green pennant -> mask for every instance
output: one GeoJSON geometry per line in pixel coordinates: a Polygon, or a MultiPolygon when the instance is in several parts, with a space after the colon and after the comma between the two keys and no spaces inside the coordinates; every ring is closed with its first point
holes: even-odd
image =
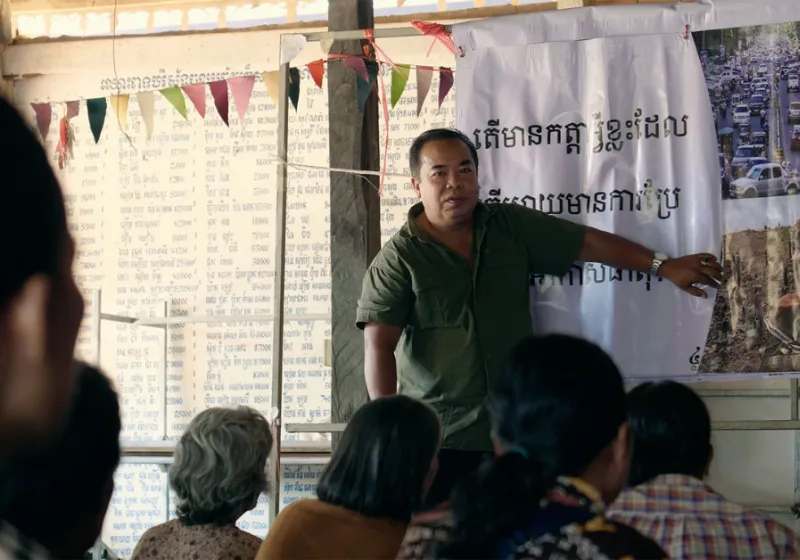
{"type": "Polygon", "coordinates": [[[375,61],[366,60],[365,64],[369,78],[369,82],[364,81],[361,77],[356,78],[358,110],[363,113],[368,98],[373,89],[377,79],[378,65],[375,61]]]}
{"type": "Polygon", "coordinates": [[[403,93],[410,74],[410,66],[406,65],[398,65],[392,69],[391,84],[391,106],[393,109],[401,97],[403,93]]]}
{"type": "Polygon", "coordinates": [[[179,87],[168,87],[170,88],[161,89],[160,92],[173,106],[184,119],[188,119],[188,113],[184,95],[179,87]]]}
{"type": "Polygon", "coordinates": [[[106,98],[87,99],[87,111],[90,128],[96,144],[98,143],[102,132],[107,112],[107,102],[106,98]]]}
{"type": "Polygon", "coordinates": [[[290,68],[289,73],[288,96],[296,112],[297,110],[300,93],[300,84],[301,76],[298,68],[290,68]]]}

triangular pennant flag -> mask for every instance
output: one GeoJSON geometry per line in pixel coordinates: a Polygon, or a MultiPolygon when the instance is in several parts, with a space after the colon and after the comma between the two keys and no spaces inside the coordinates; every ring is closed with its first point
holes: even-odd
{"type": "Polygon", "coordinates": [[[276,104],[279,102],[279,94],[280,88],[279,84],[280,80],[280,71],[272,71],[270,72],[265,72],[261,74],[262,79],[268,94],[276,104]]]}
{"type": "Polygon", "coordinates": [[[254,75],[229,78],[227,81],[230,88],[240,121],[244,120],[254,88],[255,79],[254,75]]]}
{"type": "Polygon", "coordinates": [[[316,85],[321,89],[323,84],[324,70],[324,64],[323,60],[317,60],[306,65],[316,85]]]}
{"type": "Polygon", "coordinates": [[[432,79],[432,68],[418,67],[416,69],[417,93],[417,116],[419,116],[425,100],[430,90],[432,79]]]}
{"type": "Polygon", "coordinates": [[[398,65],[392,69],[391,84],[391,107],[394,108],[401,97],[403,93],[410,74],[410,66],[404,65],[398,65]]]}
{"type": "Polygon", "coordinates": [[[352,70],[365,82],[369,82],[369,77],[367,71],[364,58],[359,56],[352,55],[348,55],[344,61],[344,65],[348,68],[352,70]]]}
{"type": "Polygon", "coordinates": [[[151,138],[153,131],[155,104],[155,98],[152,91],[145,92],[141,92],[137,94],[137,98],[141,114],[145,125],[146,133],[146,137],[148,140],[151,138]]]}
{"type": "Polygon", "coordinates": [[[177,87],[168,87],[170,88],[161,89],[160,92],[173,106],[184,119],[188,119],[188,113],[183,92],[177,87]]]}
{"type": "Polygon", "coordinates": [[[105,98],[95,98],[86,100],[88,118],[91,131],[94,137],[95,143],[99,142],[100,136],[103,128],[107,110],[107,102],[105,98]]]}
{"type": "Polygon", "coordinates": [[[117,118],[120,127],[123,131],[126,129],[129,100],[130,96],[127,94],[123,94],[119,95],[110,95],[110,103],[113,111],[117,118]]]}
{"type": "Polygon", "coordinates": [[[211,91],[218,114],[226,125],[229,126],[229,103],[227,82],[223,80],[208,83],[211,91]]]}
{"type": "Polygon", "coordinates": [[[453,73],[451,69],[440,67],[439,72],[440,74],[438,103],[440,109],[443,102],[453,85],[454,81],[453,73]]]}
{"type": "Polygon", "coordinates": [[[301,78],[299,69],[295,68],[289,68],[289,77],[288,92],[289,98],[295,110],[297,111],[300,92],[300,80],[301,78]]]}
{"type": "Polygon", "coordinates": [[[368,98],[374,87],[377,78],[378,64],[374,61],[366,61],[365,66],[368,73],[369,81],[366,82],[360,79],[357,80],[357,102],[359,111],[363,112],[368,98]]]}
{"type": "Polygon", "coordinates": [[[332,37],[324,37],[326,38],[320,39],[319,44],[321,49],[325,54],[329,54],[332,48],[334,40],[332,37]]]}
{"type": "Polygon", "coordinates": [[[192,84],[183,86],[181,88],[186,96],[190,100],[200,116],[205,119],[206,111],[206,99],[205,84],[192,84]]]}
{"type": "Polygon", "coordinates": [[[42,140],[46,140],[46,138],[50,128],[52,119],[52,111],[50,103],[32,103],[36,118],[37,128],[41,134],[42,140]]]}
{"type": "Polygon", "coordinates": [[[66,114],[65,118],[68,120],[75,117],[79,115],[80,107],[80,101],[70,101],[66,103],[66,114]]]}

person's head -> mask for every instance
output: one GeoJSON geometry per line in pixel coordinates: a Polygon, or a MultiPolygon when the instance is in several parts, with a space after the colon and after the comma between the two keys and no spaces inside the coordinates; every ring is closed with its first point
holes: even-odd
{"type": "Polygon", "coordinates": [[[525,338],[513,350],[504,371],[495,384],[490,401],[490,413],[497,456],[457,486],[452,496],[455,526],[448,542],[443,545],[442,557],[453,558],[493,557],[499,542],[530,522],[547,490],[553,486],[559,476],[580,477],[596,488],[606,503],[613,501],[624,486],[629,470],[631,447],[627,428],[625,393],[621,375],[611,358],[597,345],[565,334],[525,338]]]}
{"type": "Polygon", "coordinates": [[[3,241],[3,263],[0,267],[0,457],[10,455],[21,445],[37,443],[61,421],[71,395],[74,382],[73,353],[83,311],[83,301],[71,272],[74,249],[73,241],[68,231],[63,197],[44,150],[20,115],[6,102],[0,99],[0,237],[3,241]]]}
{"type": "Polygon", "coordinates": [[[169,475],[170,484],[176,495],[176,508],[178,517],[184,525],[199,525],[212,524],[218,526],[232,525],[245,513],[255,507],[259,497],[268,487],[266,464],[274,442],[269,423],[266,418],[252,408],[242,406],[235,408],[209,408],[196,415],[190,423],[177,445],[169,475]]]}
{"type": "Polygon", "coordinates": [[[317,495],[322,502],[341,506],[369,517],[382,517],[407,522],[413,513],[420,508],[438,467],[437,456],[440,444],[440,423],[436,412],[425,403],[405,396],[397,395],[373,400],[357,410],[350,420],[317,486],[317,495]]]}
{"type": "Polygon", "coordinates": [[[427,218],[433,224],[441,228],[456,227],[470,221],[478,199],[479,191],[477,150],[471,140],[459,131],[450,129],[432,129],[417,137],[410,148],[409,161],[414,191],[423,204],[427,218]]]}
{"type": "Polygon", "coordinates": [[[662,474],[683,474],[702,479],[707,473],[713,454],[710,417],[704,402],[691,388],[676,382],[665,381],[644,383],[635,387],[628,395],[628,418],[634,446],[629,485],[634,486],[644,483],[662,474]]]}
{"type": "Polygon", "coordinates": [[[7,462],[5,466],[2,517],[24,534],[48,548],[55,558],[80,558],[92,546],[102,530],[103,521],[114,487],[113,476],[120,459],[119,439],[121,428],[120,412],[117,394],[104,374],[94,367],[84,364],[76,364],[77,375],[76,388],[66,416],[54,435],[46,444],[7,462]]]}

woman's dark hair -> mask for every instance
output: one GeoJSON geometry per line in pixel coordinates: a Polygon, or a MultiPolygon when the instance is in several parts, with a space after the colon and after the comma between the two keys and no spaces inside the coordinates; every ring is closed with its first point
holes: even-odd
{"type": "Polygon", "coordinates": [[[421,164],[421,152],[425,145],[431,142],[449,140],[458,140],[464,143],[469,151],[475,167],[477,171],[479,164],[477,151],[475,145],[468,137],[458,130],[452,129],[443,129],[431,129],[419,135],[412,144],[409,151],[409,164],[411,173],[413,177],[419,179],[421,164]]]}
{"type": "Polygon", "coordinates": [[[422,505],[425,481],[438,450],[440,437],[440,424],[436,411],[422,402],[405,396],[397,395],[377,399],[366,404],[357,410],[349,422],[317,486],[317,496],[323,502],[344,507],[370,517],[384,517],[406,522],[422,505]]]}
{"type": "Polygon", "coordinates": [[[711,455],[711,426],[709,413],[702,399],[689,387],[672,381],[644,383],[635,387],[628,395],[628,417],[634,445],[633,456],[628,484],[634,486],[644,483],[662,474],[683,474],[700,478],[704,477],[711,455]]]}
{"type": "Polygon", "coordinates": [[[4,465],[3,479],[4,487],[2,517],[22,533],[46,546],[62,537],[74,528],[71,523],[85,520],[86,516],[102,516],[108,504],[113,475],[120,460],[119,438],[121,429],[120,411],[117,394],[106,376],[96,368],[82,363],[75,366],[79,368],[76,389],[67,416],[56,433],[45,445],[4,465]]]}
{"type": "Polygon", "coordinates": [[[453,490],[452,501],[455,525],[449,539],[442,546],[437,556],[445,558],[493,558],[501,541],[529,524],[547,490],[553,486],[558,476],[581,476],[600,453],[616,438],[620,427],[626,420],[625,393],[621,375],[611,358],[597,345],[565,334],[525,338],[515,346],[505,369],[497,381],[490,400],[490,411],[495,441],[507,451],[483,465],[453,490]]]}

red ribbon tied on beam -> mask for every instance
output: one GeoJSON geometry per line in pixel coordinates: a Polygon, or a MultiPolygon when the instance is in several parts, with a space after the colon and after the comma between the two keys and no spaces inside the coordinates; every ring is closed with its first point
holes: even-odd
{"type": "MultiPolygon", "coordinates": [[[[399,71],[397,67],[375,42],[374,37],[374,31],[371,29],[365,29],[364,34],[365,38],[374,52],[376,61],[378,64],[378,77],[380,93],[380,101],[385,127],[385,132],[383,162],[381,170],[380,181],[378,191],[379,196],[381,195],[385,180],[387,170],[389,138],[389,114],[384,82],[383,78],[383,74],[380,67],[381,57],[396,70],[399,71]]],[[[368,50],[365,47],[365,55],[368,50]]]]}
{"type": "Polygon", "coordinates": [[[429,56],[434,44],[438,41],[454,55],[456,55],[456,46],[451,34],[444,25],[437,23],[425,22],[418,20],[412,20],[410,24],[423,35],[432,37],[434,39],[427,52],[426,56],[429,56]]]}

